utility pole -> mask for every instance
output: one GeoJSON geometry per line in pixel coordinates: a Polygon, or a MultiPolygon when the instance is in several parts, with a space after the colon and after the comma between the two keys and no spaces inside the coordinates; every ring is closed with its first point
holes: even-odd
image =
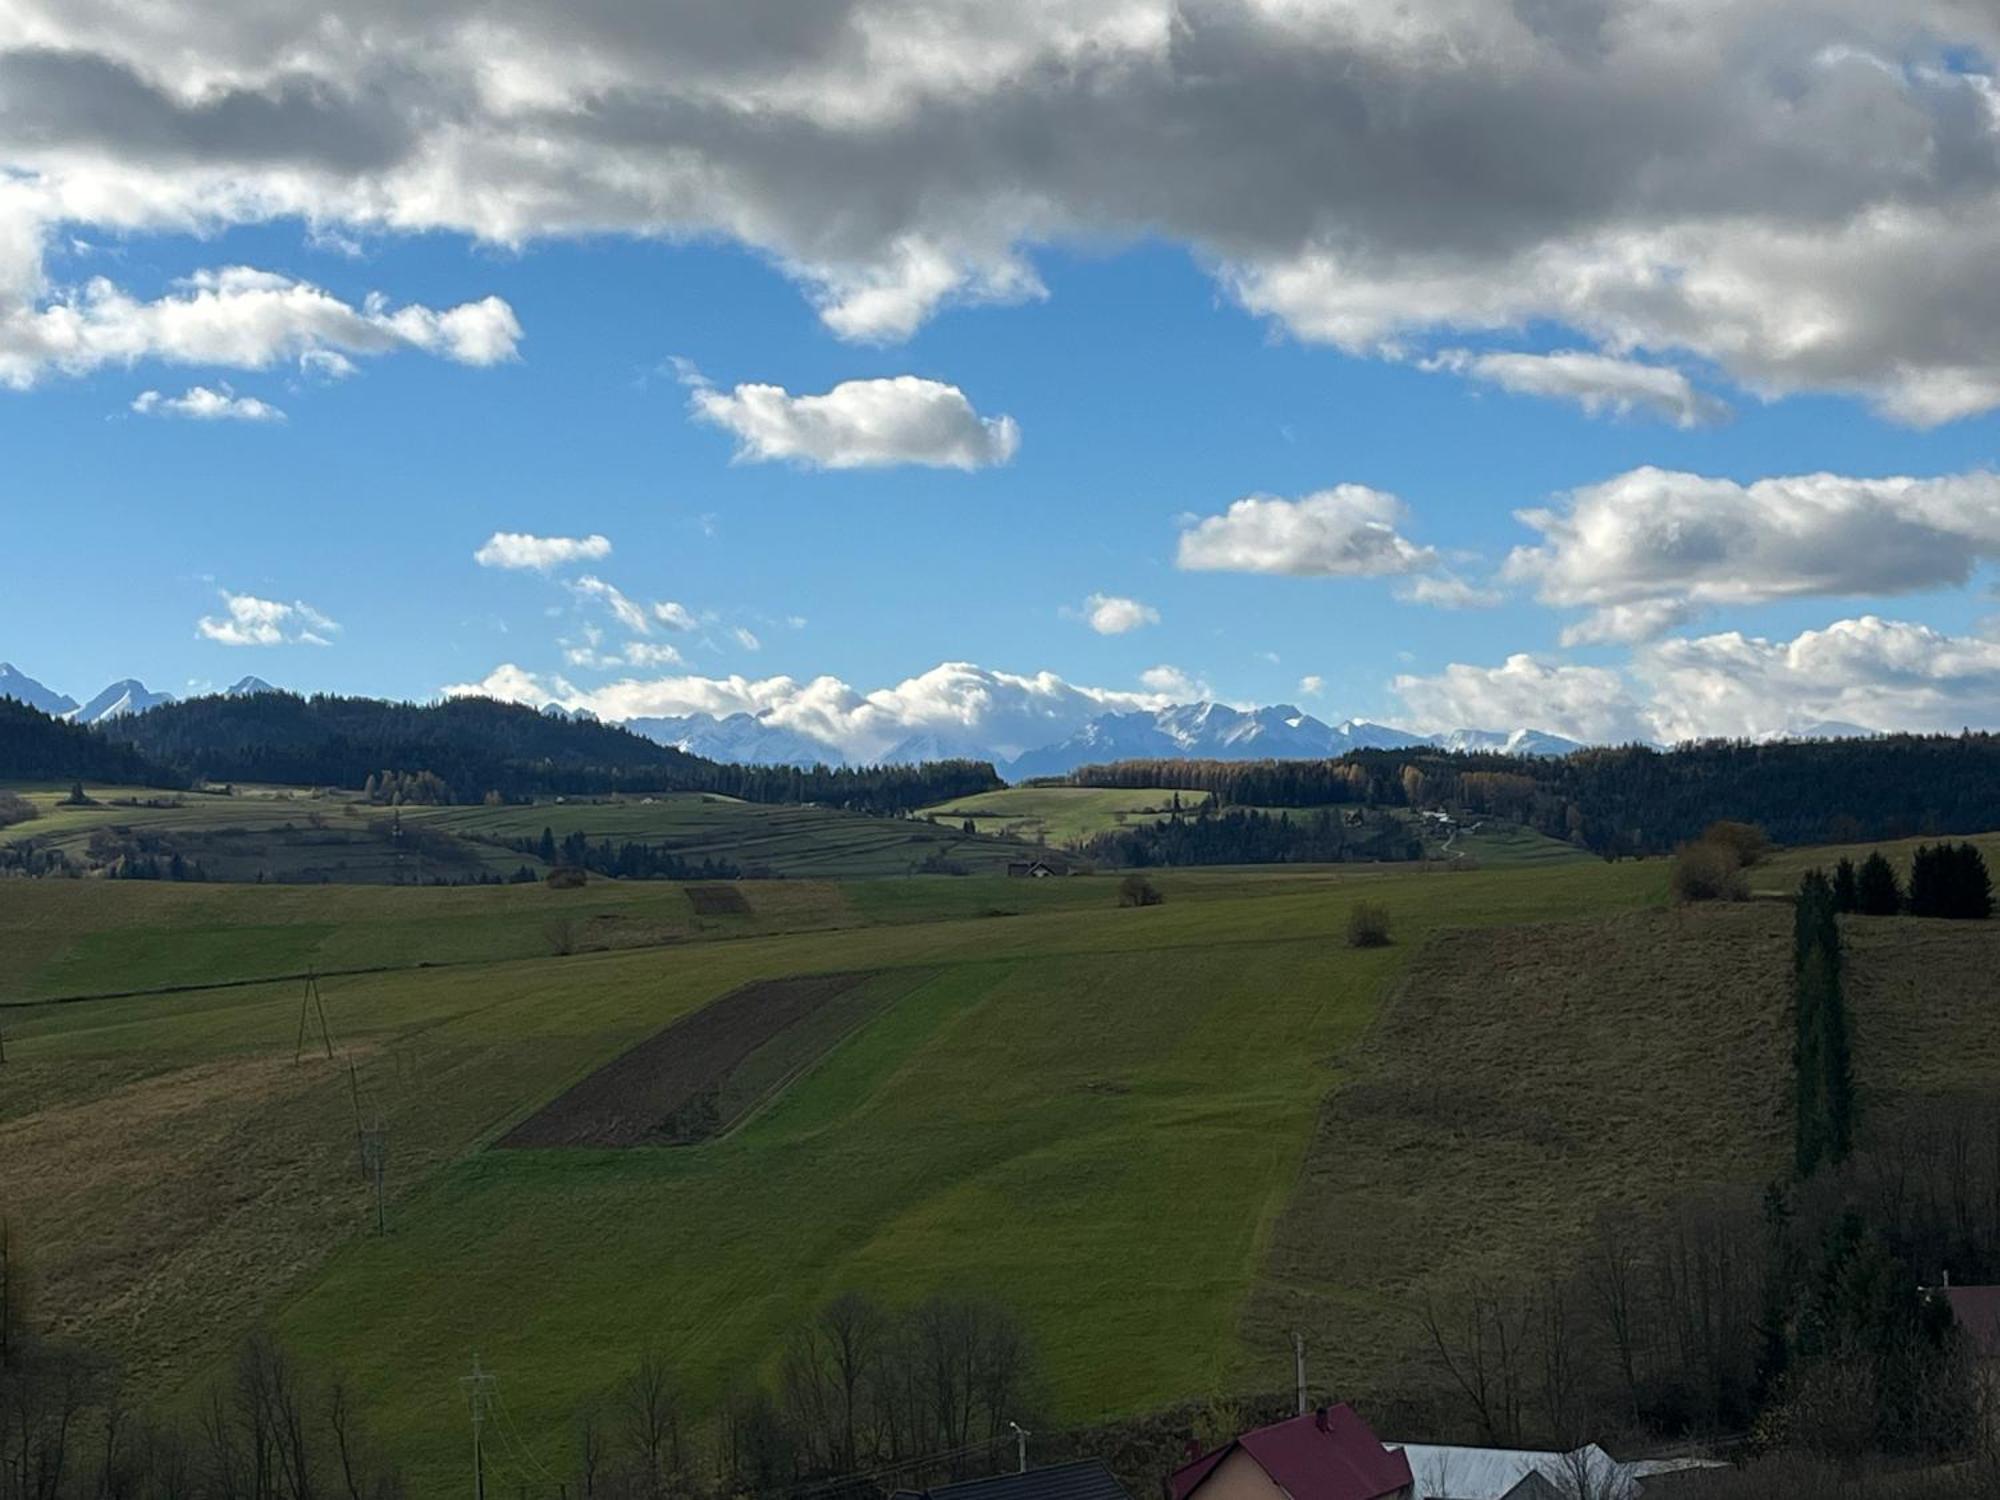
{"type": "Polygon", "coordinates": [[[471,1376],[461,1378],[460,1383],[467,1393],[470,1405],[473,1437],[474,1477],[474,1500],[486,1500],[483,1464],[483,1427],[494,1389],[496,1377],[490,1372],[482,1370],[477,1353],[474,1352],[471,1376]]]}
{"type": "Polygon", "coordinates": [[[1017,1472],[1024,1474],[1028,1471],[1027,1448],[1027,1440],[1032,1434],[1025,1430],[1016,1422],[1010,1421],[1010,1426],[1015,1436],[1017,1451],[1017,1472]]]}
{"type": "Polygon", "coordinates": [[[316,976],[316,970],[309,967],[302,996],[297,1042],[295,1049],[295,1065],[301,1060],[308,1029],[309,1014],[316,1010],[322,1033],[322,1039],[327,1059],[332,1060],[334,1055],[331,1047],[330,1030],[316,976]]]}
{"type": "Polygon", "coordinates": [[[1305,1361],[1305,1346],[1302,1333],[1295,1330],[1292,1336],[1295,1361],[1295,1371],[1297,1414],[1301,1416],[1305,1415],[1309,1408],[1305,1361]]]}

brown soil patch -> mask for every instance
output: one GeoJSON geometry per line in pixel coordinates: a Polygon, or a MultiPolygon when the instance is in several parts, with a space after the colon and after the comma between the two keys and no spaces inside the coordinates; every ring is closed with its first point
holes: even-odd
{"type": "Polygon", "coordinates": [[[684,890],[695,915],[702,916],[751,915],[751,908],[742,891],[734,885],[689,885],[684,890]]]}
{"type": "Polygon", "coordinates": [[[718,1101],[724,1083],[752,1054],[873,974],[859,971],[760,981],[736,989],[678,1021],[589,1075],[498,1140],[500,1148],[582,1147],[611,1148],[688,1144],[710,1137],[727,1124],[718,1101]]]}

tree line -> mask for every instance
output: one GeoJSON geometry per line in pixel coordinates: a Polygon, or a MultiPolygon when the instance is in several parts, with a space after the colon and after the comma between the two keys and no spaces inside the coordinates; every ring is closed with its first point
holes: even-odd
{"type": "Polygon", "coordinates": [[[724,880],[741,878],[743,869],[732,861],[707,855],[698,861],[683,858],[668,847],[627,840],[615,845],[607,838],[593,845],[581,831],[573,831],[559,841],[546,825],[539,839],[521,838],[507,841],[507,847],[541,860],[547,866],[584,870],[613,878],[647,880],[724,880]]]}
{"type": "Polygon", "coordinates": [[[1916,736],[1763,744],[1713,740],[1662,750],[1641,746],[1588,748],[1557,759],[1449,752],[1430,747],[1355,751],[1337,759],[1301,761],[1144,760],[1085,767],[1060,780],[1066,785],[1205,790],[1225,804],[1266,807],[1368,806],[1429,807],[1508,818],[1609,857],[1663,853],[1691,840],[1717,817],[1761,824],[1781,844],[1912,838],[1946,830],[2000,827],[2000,736],[1968,733],[1957,736],[1916,736]]]}
{"type": "Polygon", "coordinates": [[[1093,860],[1126,867],[1323,862],[1354,860],[1414,860],[1422,857],[1422,839],[1407,821],[1390,815],[1346,813],[1327,809],[1271,812],[1235,807],[1220,810],[1206,801],[1189,814],[1177,815],[1157,823],[1129,826],[1100,834],[1085,842],[1081,852],[1093,860]]]}
{"type": "Polygon", "coordinates": [[[990,763],[956,759],[919,766],[741,766],[714,762],[589,718],[565,718],[485,698],[459,698],[425,706],[358,697],[272,692],[237,698],[215,695],[185,700],[88,728],[63,723],[12,699],[0,699],[0,775],[23,779],[183,786],[200,781],[247,781],[364,789],[373,778],[377,800],[446,802],[525,801],[539,796],[704,791],[771,803],[809,802],[892,815],[1002,786],[990,763]]]}

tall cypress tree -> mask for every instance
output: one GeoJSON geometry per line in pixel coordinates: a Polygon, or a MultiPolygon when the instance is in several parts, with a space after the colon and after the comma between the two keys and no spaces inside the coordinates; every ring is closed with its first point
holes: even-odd
{"type": "Polygon", "coordinates": [[[1841,957],[1834,885],[1816,869],[1802,878],[1795,900],[1794,943],[1794,999],[1795,1167],[1800,1178],[1808,1177],[1822,1165],[1836,1164],[1850,1153],[1853,1138],[1854,1108],[1850,1045],[1841,979],[1841,957]]]}

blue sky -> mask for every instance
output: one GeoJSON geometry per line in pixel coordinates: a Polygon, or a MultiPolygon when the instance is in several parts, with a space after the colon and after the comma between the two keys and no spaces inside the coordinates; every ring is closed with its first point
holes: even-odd
{"type": "MultiPolygon", "coordinates": [[[[436,207],[393,164],[317,165],[321,198],[295,213],[238,207],[275,169],[228,143],[160,159],[94,126],[88,153],[56,154],[49,137],[75,125],[0,113],[0,164],[21,192],[0,201],[34,251],[9,292],[0,255],[0,375],[8,353],[5,319],[88,305],[95,276],[142,309],[196,298],[200,276],[243,266],[327,293],[346,311],[504,301],[519,335],[469,351],[444,335],[389,339],[377,348],[308,319],[234,341],[161,323],[105,352],[57,358],[18,329],[12,389],[0,387],[0,494],[16,566],[0,595],[0,657],[81,698],[113,676],[184,694],[254,673],[288,687],[426,698],[508,666],[535,679],[524,695],[647,712],[715,705],[715,693],[664,686],[600,698],[608,684],[834,677],[858,699],[950,661],[1008,674],[1051,673],[1108,704],[1210,695],[1404,723],[1487,716],[1590,736],[1780,730],[1853,717],[1869,728],[1992,722],[2000,647],[1991,647],[1986,558],[1999,536],[2000,374],[1969,361],[1961,343],[1986,343],[1990,290],[1951,305],[1875,306],[1893,296],[1948,296],[1956,262],[1868,282],[1897,247],[1858,242],[1840,275],[1792,310],[1793,281],[1758,284],[1784,235],[1861,235],[1885,200],[1956,221],[1993,198],[1993,122],[1973,134],[1982,170],[1919,192],[1827,166],[1818,202],[1765,220],[1704,207],[1726,184],[1699,183],[1640,223],[1610,199],[1566,205],[1526,237],[1540,254],[1605,254],[1606,240],[1706,248],[1599,306],[1578,289],[1609,274],[1566,262],[1555,280],[1522,260],[1523,229],[1540,199],[1532,182],[1477,221],[1415,162],[1410,181],[1329,186],[1312,223],[1244,226],[1228,201],[1231,140],[1187,142],[1190,177],[1163,209],[1104,204],[1067,182],[1040,183],[1016,163],[1004,188],[947,159],[955,200],[935,223],[928,202],[895,205],[896,222],[853,229],[849,204],[758,200],[773,190],[725,144],[703,148],[747,185],[720,206],[640,210],[559,203],[546,225],[479,206],[436,207]],[[956,389],[977,419],[1012,418],[1019,447],[972,468],[937,467],[918,450],[868,466],[740,453],[738,436],[690,412],[699,391],[781,386],[793,398],[904,376],[956,389]],[[1395,496],[1390,532],[1427,561],[1192,567],[1176,564],[1186,528],[1247,496],[1290,502],[1346,484],[1395,496]],[[1646,502],[1619,502],[1615,565],[1573,546],[1557,558],[1565,582],[1502,568],[1510,550],[1548,540],[1514,516],[1650,466],[1686,477],[1666,539],[1647,531],[1646,502]],[[937,246],[948,287],[913,314],[856,329],[854,287],[894,272],[903,245],[937,246]],[[1467,365],[1481,354],[1583,351],[1606,366],[1558,395],[1515,394],[1467,365]],[[644,641],[682,659],[579,665],[622,649],[630,633],[576,579],[597,577],[643,606],[673,600],[699,618],[694,630],[648,629],[644,641]],[[1694,481],[1836,475],[1847,488],[1764,536],[1764,500],[1700,492],[1694,481]],[[610,555],[543,571],[479,566],[473,552],[496,532],[603,537],[610,555]],[[223,644],[224,594],[308,609],[275,625],[325,643],[223,644]],[[1672,410],[1615,410],[1616,379],[1670,376],[1706,403],[1689,426],[1672,410]],[[171,403],[196,388],[283,412],[282,421],[177,415],[171,403]],[[1404,196],[1455,247],[1369,241],[1404,196]],[[1594,610],[1635,602],[1661,612],[1612,638],[1564,641],[1594,610]],[[1143,605],[1157,620],[1115,635],[1083,618],[1091,595],[1143,605]],[[1460,609],[1407,601],[1418,577],[1448,576],[1486,597],[1460,609]],[[1913,500],[1868,484],[1889,476],[1966,479],[1948,494],[1913,500]],[[98,188],[137,181],[180,206],[136,211],[98,188]],[[1890,621],[1902,634],[1820,636],[1843,622],[1890,621]],[[1676,550],[1691,527],[1721,540],[1692,562],[1676,550]],[[1525,653],[1541,674],[1480,677],[1525,653]],[[1670,284],[1687,306],[1656,313],[1647,299],[1670,284]],[[331,349],[352,365],[343,379],[312,357],[331,349]],[[1726,637],[1768,644],[1751,665],[1726,637]]],[[[1828,78],[1828,118],[1845,119],[1846,91],[1879,88],[1929,135],[1912,162],[1958,127],[1932,96],[1989,84],[1979,36],[1956,37],[1950,77],[1923,73],[1921,47],[1854,12],[1850,39],[1907,70],[1900,83],[1828,78]]],[[[250,32],[211,35],[203,83],[51,7],[47,24],[181,109],[249,77],[250,32]]],[[[827,55],[736,59],[746,98],[764,91],[836,136],[821,106],[894,70],[827,55]]],[[[337,54],[321,63],[330,91],[358,91],[380,59],[337,54]]],[[[1718,72],[1695,81],[1718,93],[1772,60],[1724,48],[1718,72]]],[[[1372,46],[1369,34],[1331,30],[1310,39],[1328,67],[1372,46]]],[[[1611,44],[1592,68],[1692,65],[1611,44]]],[[[1580,66],[1496,49],[1496,67],[1562,67],[1566,87],[1580,66]]],[[[1700,173],[1699,142],[1668,134],[1631,150],[1686,154],[1700,173]]],[[[634,86],[678,98],[690,85],[667,65],[634,86]]],[[[1062,50],[1074,40],[1030,25],[1007,45],[1062,50]]],[[[873,171],[873,142],[838,156],[840,172],[873,171]]],[[[1753,45],[1821,56],[1777,27],[1753,45]]],[[[744,696],[743,705],[789,713],[788,689],[744,696]]],[[[1518,102],[1492,106],[1496,131],[1517,126],[1518,102]]]]}

